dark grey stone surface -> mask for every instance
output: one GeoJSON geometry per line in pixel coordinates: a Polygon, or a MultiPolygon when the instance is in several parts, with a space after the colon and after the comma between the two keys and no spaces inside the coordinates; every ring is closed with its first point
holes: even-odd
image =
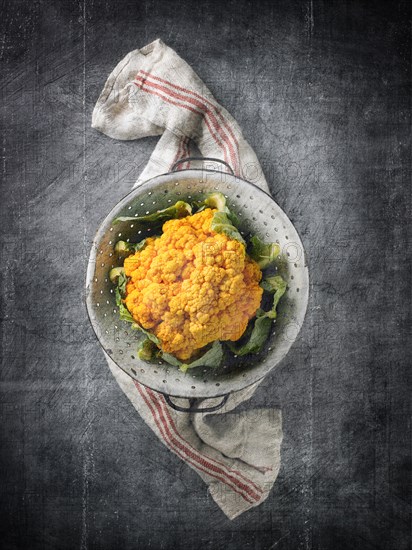
{"type": "Polygon", "coordinates": [[[410,546],[410,357],[411,303],[410,236],[410,9],[407,2],[283,1],[274,3],[218,2],[48,2],[11,1],[3,3],[0,30],[2,93],[1,308],[1,521],[1,548],[122,549],[150,548],[407,550],[410,546]],[[107,211],[128,191],[152,152],[156,138],[122,144],[90,129],[91,111],[109,72],[128,51],[143,46],[159,36],[186,59],[238,121],[262,163],[276,199],[292,219],[306,244],[311,276],[310,304],[303,332],[285,361],[263,382],[254,399],[255,405],[281,405],[284,418],[283,462],[277,482],[266,503],[231,522],[217,508],[199,477],[162,446],[136,413],[112,377],[90,327],[83,304],[85,267],[92,236],[107,211]]]}

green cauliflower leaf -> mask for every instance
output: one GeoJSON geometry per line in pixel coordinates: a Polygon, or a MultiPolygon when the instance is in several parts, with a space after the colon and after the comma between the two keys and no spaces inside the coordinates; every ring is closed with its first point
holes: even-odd
{"type": "Polygon", "coordinates": [[[182,372],[186,372],[187,370],[192,368],[201,366],[210,367],[218,367],[222,361],[223,355],[223,349],[220,341],[215,341],[211,347],[200,357],[189,363],[185,363],[179,360],[172,355],[164,352],[161,353],[161,357],[167,362],[172,365],[178,367],[182,372]]]}
{"type": "Polygon", "coordinates": [[[252,259],[256,261],[261,269],[265,269],[270,265],[276,260],[280,253],[280,248],[279,244],[275,243],[266,243],[263,241],[256,235],[250,239],[250,246],[249,255],[252,259]]]}

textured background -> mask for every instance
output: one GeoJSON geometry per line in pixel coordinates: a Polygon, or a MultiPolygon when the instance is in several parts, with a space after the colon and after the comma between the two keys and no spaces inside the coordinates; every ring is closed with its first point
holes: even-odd
{"type": "Polygon", "coordinates": [[[408,2],[284,1],[269,4],[234,1],[201,3],[61,1],[3,2],[0,29],[2,115],[1,286],[1,503],[1,548],[86,549],[194,548],[233,549],[361,549],[404,550],[410,548],[410,383],[411,271],[408,262],[408,226],[410,222],[410,55],[408,2]],[[143,46],[159,36],[186,59],[238,121],[262,163],[275,198],[295,223],[307,249],[311,278],[310,306],[301,337],[283,363],[263,382],[254,399],[255,405],[281,405],[284,417],[283,465],[268,501],[230,523],[216,506],[198,476],[161,445],[129,404],[112,377],[89,325],[83,303],[85,266],[93,233],[108,210],[128,191],[151,154],[156,138],[122,144],[90,129],[91,111],[109,72],[128,51],[143,46]]]}

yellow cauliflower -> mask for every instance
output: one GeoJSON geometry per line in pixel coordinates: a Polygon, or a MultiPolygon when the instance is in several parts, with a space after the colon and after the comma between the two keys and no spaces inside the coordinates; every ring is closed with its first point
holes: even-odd
{"type": "Polygon", "coordinates": [[[250,319],[254,317],[261,301],[263,289],[259,285],[262,275],[259,265],[245,254],[245,246],[238,241],[213,231],[210,227],[215,209],[208,208],[198,213],[184,218],[170,220],[164,223],[162,236],[147,239],[145,247],[125,259],[124,268],[129,281],[126,287],[125,305],[137,323],[154,333],[160,339],[162,350],[184,361],[189,359],[197,350],[216,340],[238,340],[243,334],[250,319]]]}

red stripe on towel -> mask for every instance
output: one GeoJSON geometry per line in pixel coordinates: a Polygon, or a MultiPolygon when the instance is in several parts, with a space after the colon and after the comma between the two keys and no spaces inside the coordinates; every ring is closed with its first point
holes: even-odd
{"type": "MultiPolygon", "coordinates": [[[[204,116],[205,114],[193,108],[188,105],[176,102],[171,99],[167,96],[163,95],[163,92],[159,93],[155,90],[146,87],[144,82],[140,83],[133,81],[134,85],[146,92],[150,94],[155,95],[159,97],[168,103],[178,107],[184,108],[196,114],[204,116]]],[[[222,145],[217,138],[213,131],[207,118],[204,118],[206,124],[208,128],[210,133],[216,142],[219,147],[222,147],[222,145]]],[[[224,155],[226,162],[227,160],[226,150],[223,150],[224,155]]]]}
{"type": "MultiPolygon", "coordinates": [[[[237,470],[234,470],[230,468],[223,463],[217,460],[210,457],[207,457],[210,461],[221,466],[227,470],[231,474],[237,475],[244,481],[254,487],[257,493],[263,494],[263,489],[257,485],[251,480],[246,477],[237,470]]],[[[171,426],[174,430],[177,435],[189,446],[195,451],[200,452],[193,448],[183,437],[178,431],[173,419],[170,414],[168,406],[162,394],[158,395],[154,394],[152,390],[148,389],[148,391],[152,393],[154,397],[162,403],[171,426]]],[[[258,469],[255,465],[254,468],[258,469]]]]}
{"type": "Polygon", "coordinates": [[[248,503],[252,503],[257,499],[253,499],[243,492],[241,488],[235,484],[232,483],[220,475],[220,473],[217,469],[212,467],[202,458],[198,458],[192,453],[188,453],[184,446],[171,434],[168,425],[157,404],[149,399],[150,398],[146,392],[147,389],[142,385],[135,381],[135,384],[138,390],[152,414],[154,422],[156,423],[162,437],[168,446],[183,460],[189,463],[197,469],[218,480],[243,497],[248,503]],[[158,412],[156,413],[155,407],[158,412]]]}
{"type": "MultiPolygon", "coordinates": [[[[145,392],[148,394],[158,410],[162,412],[163,419],[168,424],[170,428],[180,440],[180,444],[184,448],[184,452],[203,462],[208,467],[215,471],[217,471],[223,475],[229,480],[245,491],[252,498],[256,501],[259,501],[264,491],[252,481],[241,474],[236,470],[230,469],[223,463],[201,453],[188,442],[183,437],[178,431],[173,420],[170,415],[168,407],[163,397],[157,394],[148,388],[144,387],[145,392]],[[237,476],[243,479],[236,479],[237,476]],[[252,489],[251,484],[256,490],[252,489]]],[[[136,386],[139,383],[135,382],[136,386]]]]}
{"type": "Polygon", "coordinates": [[[180,106],[187,109],[191,105],[192,105],[201,111],[200,112],[189,109],[198,114],[202,114],[212,136],[215,140],[217,144],[221,146],[217,139],[218,137],[221,141],[224,148],[225,160],[228,161],[227,152],[228,151],[235,170],[237,170],[237,162],[235,149],[228,135],[223,131],[222,127],[209,107],[205,104],[196,99],[171,90],[164,86],[156,83],[148,79],[150,77],[142,77],[137,74],[134,83],[146,91],[149,91],[147,87],[158,90],[159,92],[175,99],[183,102],[180,106]],[[211,123],[213,126],[213,130],[210,125],[211,123]]]}
{"type": "Polygon", "coordinates": [[[141,73],[153,79],[163,83],[175,89],[187,94],[198,98],[202,101],[210,105],[214,112],[220,119],[222,123],[223,128],[229,133],[236,147],[237,153],[237,160],[240,161],[239,148],[239,144],[235,134],[232,129],[228,120],[221,112],[217,104],[214,103],[205,97],[198,93],[192,90],[183,87],[161,78],[148,72],[143,70],[139,70],[137,74],[141,73]]]}

